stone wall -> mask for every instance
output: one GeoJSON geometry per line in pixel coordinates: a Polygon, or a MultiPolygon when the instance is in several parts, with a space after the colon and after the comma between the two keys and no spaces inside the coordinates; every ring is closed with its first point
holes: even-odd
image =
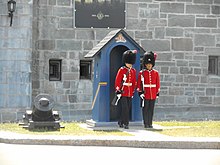
{"type": "MultiPolygon", "coordinates": [[[[155,119],[160,120],[181,120],[220,119],[220,76],[208,75],[208,56],[213,55],[220,56],[220,0],[126,0],[126,32],[147,51],[152,50],[158,52],[158,57],[155,68],[160,71],[161,79],[161,88],[160,97],[157,102],[155,119]]],[[[40,93],[47,93],[52,95],[57,103],[55,109],[62,113],[62,119],[68,121],[91,119],[92,90],[92,80],[80,80],[79,75],[79,63],[86,53],[90,50],[113,29],[105,29],[98,28],[88,29],[74,28],[74,0],[32,0],[34,5],[29,5],[32,1],[24,0],[17,0],[18,8],[15,15],[14,24],[12,28],[8,27],[9,20],[8,20],[5,1],[0,0],[0,21],[0,43],[0,62],[10,61],[15,56],[8,56],[16,52],[16,57],[19,58],[26,54],[25,59],[20,59],[18,65],[25,62],[25,71],[20,74],[25,73],[27,78],[32,78],[32,92],[30,81],[25,84],[25,90],[21,91],[30,99],[29,95],[32,93],[33,98],[40,93]],[[49,81],[49,59],[62,59],[62,81],[49,81]],[[32,69],[28,71],[30,56],[32,50],[32,69]],[[32,19],[31,7],[33,7],[33,17],[32,19]],[[27,45],[30,41],[33,37],[32,44],[27,45]],[[11,42],[11,46],[5,46],[11,42]],[[14,35],[6,37],[1,36],[14,35]]],[[[6,103],[9,95],[8,91],[1,90],[0,94],[6,101],[0,100],[0,111],[15,112],[6,103]]],[[[9,83],[6,80],[6,72],[2,69],[0,64],[0,88],[9,87],[9,83]]],[[[26,107],[30,107],[30,101],[24,101],[26,107]]],[[[18,90],[18,85],[11,85],[18,90]]],[[[16,97],[21,95],[16,94],[16,97]]],[[[23,101],[20,101],[20,106],[23,101]]]]}
{"type": "MultiPolygon", "coordinates": [[[[174,119],[179,119],[183,118],[181,112],[178,116],[179,111],[187,111],[187,109],[196,107],[203,110],[203,107],[214,107],[219,108],[220,100],[220,77],[208,75],[208,55],[216,55],[220,56],[220,2],[216,0],[126,0],[126,32],[148,51],[153,50],[159,54],[156,67],[161,74],[161,92],[156,109],[170,110],[173,107],[174,119]]],[[[90,114],[90,110],[92,99],[92,81],[79,80],[79,60],[101,40],[107,33],[114,29],[86,29],[74,28],[74,1],[68,0],[56,1],[54,0],[34,1],[34,26],[34,30],[37,31],[34,36],[35,46],[36,68],[37,74],[33,78],[33,86],[36,87],[33,94],[43,92],[53,94],[59,104],[56,108],[61,109],[65,120],[76,120],[83,117],[83,114],[90,114]],[[48,82],[48,60],[51,58],[61,58],[64,62],[62,77],[63,77],[63,82],[48,82]],[[81,117],[77,115],[79,111],[82,115],[81,117]]],[[[161,120],[172,119],[166,115],[159,116],[161,120]]],[[[196,119],[195,115],[190,117],[196,119]]]]}
{"type": "Polygon", "coordinates": [[[10,28],[10,19],[8,15],[7,4],[7,0],[0,0],[0,122],[16,121],[21,118],[23,113],[26,109],[30,109],[31,105],[32,90],[31,75],[31,69],[32,41],[32,5],[28,4],[28,0],[17,0],[17,5],[12,24],[10,28]]]}

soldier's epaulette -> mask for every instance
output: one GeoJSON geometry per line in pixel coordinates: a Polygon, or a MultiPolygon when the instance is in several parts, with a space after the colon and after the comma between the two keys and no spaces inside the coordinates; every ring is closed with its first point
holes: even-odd
{"type": "Polygon", "coordinates": [[[152,69],[157,72],[159,71],[154,69],[152,69]]]}
{"type": "Polygon", "coordinates": [[[145,71],[147,69],[143,69],[139,72],[141,73],[145,71]]]}

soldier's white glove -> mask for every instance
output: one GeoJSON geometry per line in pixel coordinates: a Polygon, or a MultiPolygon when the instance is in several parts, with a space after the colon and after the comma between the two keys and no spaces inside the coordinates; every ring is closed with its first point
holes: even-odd
{"type": "Polygon", "coordinates": [[[117,97],[120,98],[121,96],[121,94],[117,94],[117,97]]]}
{"type": "Polygon", "coordinates": [[[141,94],[140,97],[142,100],[145,98],[144,94],[141,94]]]}

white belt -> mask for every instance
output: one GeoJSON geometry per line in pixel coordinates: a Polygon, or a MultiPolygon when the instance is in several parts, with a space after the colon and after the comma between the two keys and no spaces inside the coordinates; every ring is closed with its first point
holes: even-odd
{"type": "Polygon", "coordinates": [[[156,87],[156,84],[144,84],[144,87],[156,87]]]}
{"type": "Polygon", "coordinates": [[[132,86],[132,83],[123,83],[124,86],[132,86]]]}

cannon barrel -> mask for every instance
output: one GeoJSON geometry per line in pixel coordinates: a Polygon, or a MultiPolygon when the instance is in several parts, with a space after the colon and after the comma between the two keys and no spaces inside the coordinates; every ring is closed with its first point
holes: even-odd
{"type": "Polygon", "coordinates": [[[50,104],[54,101],[52,99],[41,95],[41,98],[38,97],[35,101],[34,104],[32,115],[33,115],[32,118],[33,121],[53,121],[55,120],[53,116],[52,106],[51,108],[50,104]]]}

